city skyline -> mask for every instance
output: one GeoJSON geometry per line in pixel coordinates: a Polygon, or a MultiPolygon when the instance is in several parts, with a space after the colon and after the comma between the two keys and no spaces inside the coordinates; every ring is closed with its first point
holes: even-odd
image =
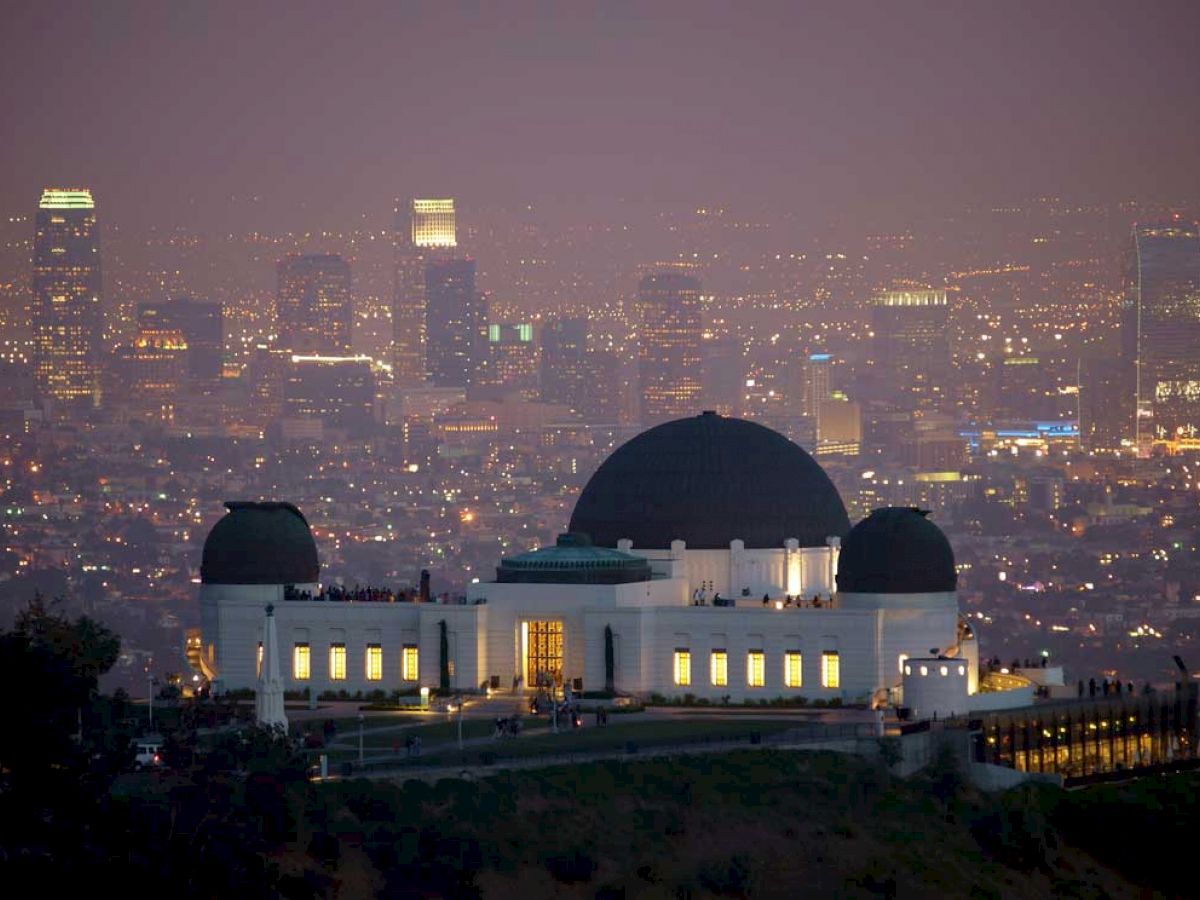
{"type": "Polygon", "coordinates": [[[104,198],[110,219],[132,227],[183,225],[217,231],[238,220],[263,228],[282,216],[310,228],[331,222],[345,228],[375,209],[382,219],[393,197],[458,196],[477,206],[531,204],[556,209],[704,202],[719,205],[753,197],[816,228],[833,219],[889,219],[888,210],[982,204],[1059,193],[1088,202],[1137,196],[1168,203],[1197,201],[1189,160],[1200,154],[1200,135],[1173,111],[1195,94],[1195,70],[1186,39],[1198,23],[1194,3],[1159,3],[1149,16],[1125,4],[1012,4],[968,11],[918,4],[857,10],[829,5],[761,4],[726,30],[719,6],[662,4],[536,15],[526,6],[504,12],[470,7],[376,8],[322,41],[318,6],[300,4],[282,21],[269,7],[176,9],[134,3],[107,7],[19,5],[12,11],[0,76],[16,80],[56,46],[73,46],[80,64],[46,79],[38,93],[10,92],[4,118],[29,125],[21,155],[0,154],[0,211],[21,213],[29,183],[87,182],[104,198]],[[285,149],[296,126],[320,108],[339,108],[348,119],[341,128],[312,132],[304,154],[285,149]],[[439,66],[440,42],[453,32],[467,66],[439,66]],[[317,49],[326,56],[319,73],[298,74],[296,59],[317,49]],[[77,127],[106,135],[87,147],[68,138],[77,127]],[[304,106],[269,100],[285,83],[304,106]],[[127,167],[132,138],[149,166],[127,167]],[[272,32],[274,50],[264,53],[254,35],[272,32]],[[1141,138],[1152,133],[1168,153],[1151,151],[1141,138]],[[287,166],[267,166],[282,150],[287,166]],[[155,110],[155,128],[148,128],[145,110],[155,110]],[[172,221],[161,222],[164,198],[172,221]]]}

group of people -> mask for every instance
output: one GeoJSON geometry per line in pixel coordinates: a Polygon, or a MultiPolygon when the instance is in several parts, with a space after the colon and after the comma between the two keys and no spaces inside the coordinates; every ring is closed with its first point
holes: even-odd
{"type": "Polygon", "coordinates": [[[335,585],[324,586],[316,593],[307,590],[301,591],[290,585],[284,587],[284,599],[290,601],[371,602],[409,602],[417,599],[416,592],[396,591],[389,588],[380,588],[356,585],[352,588],[335,585]]]}
{"type": "MultiPolygon", "coordinates": [[[[808,601],[798,595],[794,598],[789,594],[785,596],[782,604],[784,608],[796,607],[797,608],[825,608],[832,607],[832,599],[822,600],[820,594],[816,594],[808,601]]],[[[762,601],[762,606],[769,606],[773,601],[769,594],[764,594],[762,601]]]]}
{"type": "MultiPolygon", "coordinates": [[[[731,607],[736,605],[734,598],[723,598],[719,592],[715,592],[709,600],[707,589],[702,587],[692,592],[691,606],[700,606],[711,605],[717,607],[731,607]]],[[[823,599],[819,594],[814,594],[810,601],[798,595],[794,597],[789,594],[782,599],[782,607],[787,608],[831,608],[833,604],[830,598],[823,599]]],[[[767,606],[774,602],[769,594],[763,594],[762,605],[767,606]]]]}
{"type": "MultiPolygon", "coordinates": [[[[369,602],[392,603],[420,602],[421,596],[417,590],[397,590],[357,585],[353,587],[330,585],[321,587],[319,591],[298,590],[294,585],[285,585],[284,590],[284,600],[291,601],[369,602]]],[[[464,604],[468,601],[465,595],[454,595],[444,593],[430,598],[429,602],[445,604],[464,604]]]]}

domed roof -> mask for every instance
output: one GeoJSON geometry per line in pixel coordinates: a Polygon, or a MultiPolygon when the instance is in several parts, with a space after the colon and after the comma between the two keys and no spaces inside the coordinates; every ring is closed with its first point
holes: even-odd
{"type": "Polygon", "coordinates": [[[839,493],[823,470],[804,450],[775,431],[752,422],[705,412],[699,416],[667,422],[642,433],[612,452],[586,485],[571,516],[570,531],[589,533],[596,544],[612,547],[622,538],[631,539],[635,548],[667,548],[674,539],[684,540],[689,549],[727,549],[731,541],[741,538],[747,548],[781,548],[788,538],[797,538],[801,546],[824,546],[827,537],[845,535],[850,525],[839,493]]]}
{"type": "Polygon", "coordinates": [[[932,593],[951,592],[956,589],[957,576],[952,548],[941,529],[927,518],[928,511],[910,507],[889,507],[876,510],[853,527],[842,543],[838,561],[837,582],[839,591],[851,593],[932,593]]]}
{"type": "Polygon", "coordinates": [[[526,553],[502,559],[497,570],[497,581],[503,583],[608,584],[619,584],[649,580],[652,572],[646,559],[612,549],[593,546],[588,535],[571,533],[559,535],[555,546],[542,548],[526,553]]]}
{"type": "Polygon", "coordinates": [[[224,504],[228,512],[210,531],[203,549],[201,579],[204,584],[311,584],[319,581],[319,564],[316,545],[307,522],[297,507],[289,503],[228,501],[224,504]]]}

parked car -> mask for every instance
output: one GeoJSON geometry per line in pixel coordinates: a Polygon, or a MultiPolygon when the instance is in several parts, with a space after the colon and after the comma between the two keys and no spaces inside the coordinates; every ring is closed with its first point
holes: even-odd
{"type": "Polygon", "coordinates": [[[139,739],[135,744],[135,757],[134,764],[137,769],[149,768],[161,766],[163,763],[161,742],[157,740],[139,739]]]}

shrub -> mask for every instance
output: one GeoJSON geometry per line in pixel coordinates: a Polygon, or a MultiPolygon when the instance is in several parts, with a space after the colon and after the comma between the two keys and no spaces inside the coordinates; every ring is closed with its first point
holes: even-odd
{"type": "Polygon", "coordinates": [[[752,862],[745,854],[735,854],[726,860],[709,862],[702,865],[696,874],[701,887],[714,893],[741,896],[749,895],[752,890],[752,862]]]}
{"type": "Polygon", "coordinates": [[[548,857],[546,861],[546,868],[556,880],[566,883],[574,883],[590,881],[597,868],[597,864],[595,860],[587,851],[580,848],[576,848],[570,851],[548,857]]]}

